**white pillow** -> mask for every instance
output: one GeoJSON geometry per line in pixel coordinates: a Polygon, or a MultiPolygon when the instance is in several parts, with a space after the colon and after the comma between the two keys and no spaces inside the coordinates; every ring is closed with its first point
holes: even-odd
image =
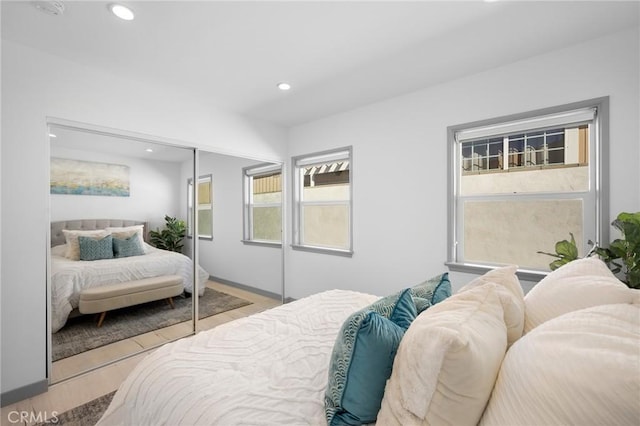
{"type": "Polygon", "coordinates": [[[487,403],[507,347],[507,332],[503,317],[504,313],[496,284],[489,283],[450,297],[426,310],[416,318],[404,335],[395,358],[391,377],[387,382],[377,424],[384,425],[425,425],[448,424],[460,426],[477,424],[487,403]]]}
{"type": "Polygon", "coordinates": [[[503,306],[504,312],[504,321],[507,327],[507,337],[509,346],[522,336],[524,325],[525,312],[524,293],[516,273],[518,267],[514,265],[494,269],[475,279],[460,289],[458,293],[464,292],[487,283],[493,283],[497,284],[498,294],[503,306]]]}
{"type": "Polygon", "coordinates": [[[524,333],[528,332],[546,321],[566,313],[594,306],[619,303],[631,303],[638,298],[639,291],[631,289],[615,277],[603,261],[597,258],[586,258],[573,261],[550,273],[530,290],[525,297],[525,320],[524,333]]]}
{"type": "Polygon", "coordinates": [[[501,425],[637,425],[640,421],[640,305],[626,304],[617,304],[592,307],[566,314],[546,322],[524,336],[510,348],[505,357],[492,395],[481,422],[482,426],[501,425]]]}
{"type": "Polygon", "coordinates": [[[144,234],[144,225],[136,225],[125,227],[107,227],[105,230],[110,233],[111,233],[114,238],[123,239],[129,238],[135,234],[137,234],[141,247],[145,247],[144,234]]]}
{"type": "Polygon", "coordinates": [[[65,256],[71,260],[80,260],[80,248],[78,238],[80,236],[90,237],[96,239],[100,239],[105,237],[110,234],[105,230],[63,230],[66,242],[66,251],[65,256]]]}
{"type": "Polygon", "coordinates": [[[51,255],[56,256],[64,257],[66,256],[67,248],[66,244],[60,244],[62,245],[58,245],[51,248],[51,255]]]}

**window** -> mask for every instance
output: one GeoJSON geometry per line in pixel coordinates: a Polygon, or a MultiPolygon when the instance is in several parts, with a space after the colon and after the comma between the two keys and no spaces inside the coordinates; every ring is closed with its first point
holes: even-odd
{"type": "Polygon", "coordinates": [[[594,100],[477,123],[453,126],[448,129],[450,148],[450,181],[449,265],[455,270],[472,270],[477,267],[516,263],[521,269],[539,275],[549,270],[548,265],[553,259],[537,251],[555,252],[555,242],[575,236],[581,257],[589,251],[590,243],[608,240],[608,218],[606,214],[606,192],[600,189],[606,180],[606,150],[608,98],[594,100]]]}
{"type": "MultiPolygon", "coordinates": [[[[198,226],[197,225],[199,239],[213,239],[213,198],[212,175],[201,176],[198,180],[197,201],[196,205],[198,226]]],[[[188,183],[188,236],[193,237],[193,226],[192,221],[194,204],[193,199],[193,180],[189,178],[188,183]]]]}
{"type": "Polygon", "coordinates": [[[282,170],[281,165],[268,164],[250,167],[243,169],[244,181],[244,242],[272,244],[280,245],[282,238],[282,170]]]}
{"type": "Polygon", "coordinates": [[[352,251],[352,152],[351,147],[293,158],[294,207],[293,216],[293,247],[299,249],[351,256],[352,251]]]}

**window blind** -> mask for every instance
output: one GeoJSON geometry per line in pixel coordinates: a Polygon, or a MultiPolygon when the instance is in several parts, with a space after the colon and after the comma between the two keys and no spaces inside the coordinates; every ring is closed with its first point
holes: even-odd
{"type": "Polygon", "coordinates": [[[494,124],[490,125],[464,129],[456,132],[455,137],[457,142],[479,139],[537,129],[581,123],[591,121],[595,118],[596,112],[596,108],[582,109],[526,119],[494,124]]]}

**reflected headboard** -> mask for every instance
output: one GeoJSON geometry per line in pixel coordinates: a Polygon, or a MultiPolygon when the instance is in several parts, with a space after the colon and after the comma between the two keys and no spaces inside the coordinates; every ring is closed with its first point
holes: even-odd
{"type": "Polygon", "coordinates": [[[104,229],[108,227],[123,227],[137,225],[144,225],[143,234],[144,241],[148,241],[148,226],[147,222],[134,220],[110,219],[81,219],[79,220],[72,220],[51,222],[51,247],[59,245],[65,244],[65,238],[63,230],[95,230],[104,229]]]}

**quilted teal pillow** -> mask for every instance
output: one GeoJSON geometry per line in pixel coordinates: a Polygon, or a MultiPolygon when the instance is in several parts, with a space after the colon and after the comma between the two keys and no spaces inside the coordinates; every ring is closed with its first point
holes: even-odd
{"type": "Polygon", "coordinates": [[[350,316],[343,325],[335,343],[330,363],[328,387],[325,396],[325,409],[329,426],[348,425],[359,425],[375,422],[384,393],[386,382],[390,376],[396,352],[405,331],[416,316],[416,310],[410,288],[401,292],[384,298],[350,316]]]}
{"type": "Polygon", "coordinates": [[[90,261],[104,259],[110,259],[114,257],[112,245],[112,235],[108,235],[100,239],[83,236],[79,236],[78,239],[80,256],[80,260],[90,261]]]}
{"type": "Polygon", "coordinates": [[[113,238],[113,247],[114,257],[119,258],[142,255],[145,254],[145,252],[136,233],[128,238],[123,239],[117,238],[113,238]]]}
{"type": "MultiPolygon", "coordinates": [[[[413,296],[416,298],[426,299],[431,303],[427,307],[440,302],[450,296],[451,296],[452,292],[451,284],[448,278],[448,273],[443,273],[427,280],[426,281],[411,288],[413,296]]],[[[422,310],[418,309],[418,315],[422,310]]],[[[417,300],[416,303],[418,305],[417,300]]]]}

